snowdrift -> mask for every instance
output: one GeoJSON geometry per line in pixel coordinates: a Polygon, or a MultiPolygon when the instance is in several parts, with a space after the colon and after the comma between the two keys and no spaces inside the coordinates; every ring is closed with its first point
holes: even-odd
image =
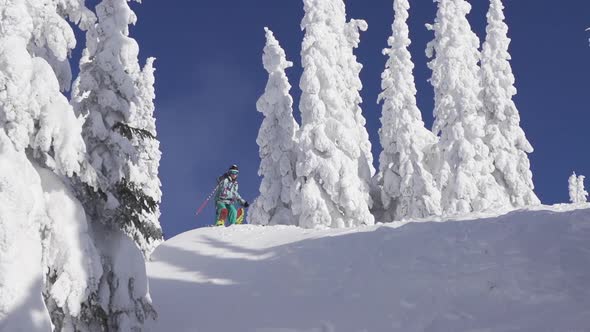
{"type": "Polygon", "coordinates": [[[570,206],[543,207],[536,210],[516,211],[501,216],[458,221],[398,223],[351,229],[308,230],[289,226],[262,226],[244,225],[225,228],[201,228],[182,234],[167,241],[155,251],[148,266],[152,298],[159,312],[159,321],[154,331],[229,332],[248,331],[309,332],[332,331],[495,331],[590,331],[590,206],[586,205],[575,209],[570,206]]]}

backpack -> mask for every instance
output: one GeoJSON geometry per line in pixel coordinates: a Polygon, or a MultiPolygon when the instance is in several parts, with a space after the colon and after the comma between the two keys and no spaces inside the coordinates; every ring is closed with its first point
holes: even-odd
{"type": "Polygon", "coordinates": [[[229,172],[227,172],[223,174],[217,178],[217,185],[219,185],[226,177],[229,178],[229,172]]]}

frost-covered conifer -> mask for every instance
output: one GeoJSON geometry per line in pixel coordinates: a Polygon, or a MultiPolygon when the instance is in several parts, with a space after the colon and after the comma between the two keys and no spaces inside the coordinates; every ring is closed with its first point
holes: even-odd
{"type": "Polygon", "coordinates": [[[87,47],[84,51],[80,66],[80,74],[74,85],[73,100],[76,111],[87,117],[83,132],[92,164],[103,178],[102,189],[106,199],[105,215],[100,218],[108,218],[108,224],[116,225],[136,241],[141,250],[147,254],[162,240],[162,234],[158,219],[161,193],[157,170],[160,158],[159,143],[156,137],[153,100],[154,96],[153,58],[149,58],[142,71],[138,63],[139,47],[135,40],[128,36],[128,25],[135,23],[136,17],[126,0],[104,0],[96,8],[99,23],[87,32],[87,47]]]}
{"type": "Polygon", "coordinates": [[[569,177],[568,182],[568,188],[570,200],[571,203],[579,203],[577,202],[578,196],[578,191],[577,184],[578,186],[577,176],[575,172],[573,172],[573,174],[569,177]]]}
{"type": "Polygon", "coordinates": [[[258,174],[263,177],[260,188],[260,194],[250,209],[249,216],[250,222],[256,224],[295,224],[291,209],[291,192],[295,178],[296,141],[295,136],[299,126],[293,116],[293,100],[289,92],[291,86],[285,73],[286,69],[292,67],[292,62],[287,61],[285,53],[271,31],[266,27],[266,43],[263,56],[263,65],[269,76],[264,94],[260,97],[257,103],[257,110],[265,116],[260,128],[257,140],[261,161],[258,174]]]}
{"type": "Polygon", "coordinates": [[[93,183],[92,174],[82,167],[86,150],[81,134],[83,119],[77,118],[67,99],[59,90],[69,86],[68,54],[75,45],[74,32],[63,16],[83,25],[93,20],[82,1],[20,0],[0,2],[0,246],[2,250],[0,257],[0,318],[2,329],[9,331],[47,331],[51,329],[50,318],[57,331],[72,329],[72,321],[81,314],[83,304],[97,287],[97,280],[101,273],[100,259],[91,239],[84,211],[62,179],[76,174],[89,184],[93,183]]]}
{"type": "Polygon", "coordinates": [[[486,119],[486,132],[485,141],[490,151],[495,167],[494,176],[496,180],[505,190],[513,207],[541,204],[533,190],[534,186],[527,153],[532,153],[533,149],[520,125],[520,116],[512,97],[518,92],[514,86],[515,80],[509,61],[511,57],[508,51],[510,40],[507,35],[508,27],[504,21],[505,17],[503,11],[504,7],[501,0],[491,0],[487,18],[488,22],[486,40],[483,45],[481,63],[482,98],[486,119]]]}
{"type": "Polygon", "coordinates": [[[581,175],[579,175],[577,181],[578,191],[579,201],[583,203],[587,202],[588,195],[589,195],[587,191],[586,192],[584,183],[585,179],[585,176],[581,175]]]}
{"type": "Polygon", "coordinates": [[[353,105],[358,101],[351,89],[356,89],[356,94],[360,85],[344,86],[351,83],[351,79],[360,68],[350,68],[355,37],[358,41],[358,29],[366,29],[365,21],[356,21],[346,22],[345,7],[342,0],[328,0],[322,1],[304,0],[304,8],[305,14],[300,27],[306,32],[302,45],[302,63],[304,70],[300,83],[302,91],[300,106],[302,121],[299,138],[300,152],[298,153],[296,171],[297,176],[296,185],[293,195],[293,210],[301,227],[316,227],[320,226],[341,227],[374,223],[374,218],[369,211],[371,200],[369,194],[369,183],[370,179],[366,179],[367,159],[365,137],[359,127],[361,121],[359,104],[353,105]]]}
{"type": "Polygon", "coordinates": [[[470,4],[464,0],[437,0],[439,6],[434,25],[426,25],[429,29],[434,30],[435,38],[427,46],[427,56],[433,59],[428,63],[433,72],[431,80],[435,92],[434,133],[440,136],[438,147],[440,154],[440,164],[437,176],[441,188],[442,202],[443,214],[459,214],[501,207],[507,204],[507,196],[502,187],[497,184],[492,174],[494,166],[484,139],[485,117],[482,110],[483,106],[479,96],[481,89],[478,63],[480,56],[478,49],[480,40],[472,31],[466,16],[471,10],[470,4]]]}
{"type": "Polygon", "coordinates": [[[568,182],[569,186],[569,190],[570,202],[576,204],[583,203],[587,202],[588,193],[585,189],[584,183],[585,177],[584,175],[577,176],[575,172],[570,176],[568,182]]]}
{"type": "Polygon", "coordinates": [[[103,0],[96,6],[97,24],[87,31],[87,42],[80,65],[80,73],[73,88],[73,103],[77,112],[86,117],[83,134],[87,146],[90,162],[99,176],[99,190],[94,190],[82,183],[77,183],[77,194],[84,206],[95,231],[95,239],[102,258],[104,272],[100,280],[99,290],[91,301],[85,303],[84,323],[112,331],[128,331],[142,328],[145,321],[155,317],[148,295],[144,260],[163,238],[159,222],[159,204],[161,195],[158,169],[160,154],[154,119],[153,59],[149,58],[142,71],[138,63],[139,47],[135,40],[129,37],[129,24],[136,23],[136,16],[129,6],[127,0],[103,0]]]}
{"type": "Polygon", "coordinates": [[[440,214],[440,192],[426,162],[425,151],[437,142],[435,135],[425,128],[416,101],[416,90],[413,73],[414,66],[408,48],[411,42],[407,22],[410,6],[408,0],[394,0],[395,19],[392,27],[393,33],[388,42],[389,48],[382,51],[389,57],[382,76],[382,85],[383,92],[379,95],[378,102],[383,101],[380,135],[380,139],[383,150],[380,155],[379,184],[381,188],[381,201],[385,210],[383,220],[388,221],[412,218],[419,218],[440,214]]]}
{"type": "Polygon", "coordinates": [[[359,175],[362,181],[370,186],[371,180],[375,173],[375,169],[373,165],[373,158],[371,150],[371,144],[368,133],[366,129],[366,120],[363,115],[361,106],[362,100],[360,93],[363,86],[360,77],[360,73],[363,67],[358,61],[353,51],[357,48],[360,42],[360,32],[368,29],[367,21],[351,19],[344,28],[344,35],[345,39],[342,47],[342,56],[339,57],[343,71],[344,79],[338,81],[344,100],[346,108],[352,111],[355,122],[356,121],[358,140],[357,144],[359,145],[361,153],[358,160],[359,166],[359,175]]]}

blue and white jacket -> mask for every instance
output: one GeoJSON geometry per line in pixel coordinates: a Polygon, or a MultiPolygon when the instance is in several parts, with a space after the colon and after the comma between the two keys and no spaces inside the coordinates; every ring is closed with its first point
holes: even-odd
{"type": "Polygon", "coordinates": [[[219,183],[217,190],[215,194],[215,201],[227,204],[232,204],[236,202],[236,201],[243,205],[245,201],[238,192],[238,187],[239,187],[237,179],[233,181],[228,174],[225,174],[218,179],[219,183]]]}

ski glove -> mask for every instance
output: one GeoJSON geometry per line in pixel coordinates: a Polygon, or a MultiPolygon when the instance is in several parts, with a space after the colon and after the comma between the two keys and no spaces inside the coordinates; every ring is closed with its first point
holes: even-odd
{"type": "Polygon", "coordinates": [[[247,208],[249,207],[249,202],[245,201],[244,202],[243,206],[247,208]]]}

